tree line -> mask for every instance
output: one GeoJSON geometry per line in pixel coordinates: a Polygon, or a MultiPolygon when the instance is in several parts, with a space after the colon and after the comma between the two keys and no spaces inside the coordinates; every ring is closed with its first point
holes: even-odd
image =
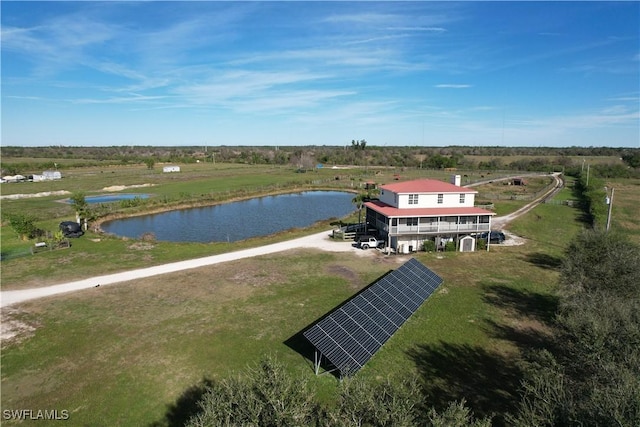
{"type": "Polygon", "coordinates": [[[103,147],[0,147],[2,175],[24,174],[47,169],[81,167],[115,164],[139,164],[172,163],[221,162],[230,163],[291,165],[298,168],[309,169],[319,164],[400,167],[435,169],[454,168],[470,170],[508,170],[575,173],[583,167],[583,162],[575,161],[571,156],[614,156],[623,160],[624,164],[618,163],[593,165],[594,173],[604,177],[640,177],[640,149],[596,147],[587,148],[579,147],[560,148],[538,147],[469,147],[463,146],[441,147],[426,147],[370,146],[364,139],[354,140],[350,144],[339,146],[231,147],[227,146],[205,147],[190,146],[178,147],[125,146],[103,147]],[[51,159],[66,159],[56,166],[51,159]],[[485,156],[487,160],[479,160],[468,156],[485,156]],[[32,160],[16,162],[12,158],[32,160]]]}

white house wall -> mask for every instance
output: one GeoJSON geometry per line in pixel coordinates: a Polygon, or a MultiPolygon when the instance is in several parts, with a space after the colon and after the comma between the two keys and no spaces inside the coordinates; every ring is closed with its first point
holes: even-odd
{"type": "Polygon", "coordinates": [[[442,203],[438,204],[438,194],[418,194],[418,204],[409,204],[410,194],[400,194],[398,198],[399,202],[397,207],[401,209],[422,208],[428,208],[441,207],[445,208],[466,207],[474,207],[474,198],[475,194],[471,193],[440,193],[442,196],[442,203]],[[460,203],[460,194],[465,194],[464,203],[460,203]]]}
{"type": "Polygon", "coordinates": [[[442,203],[438,204],[438,193],[418,194],[417,204],[409,204],[410,194],[399,194],[388,191],[384,191],[379,198],[380,201],[392,206],[402,209],[421,208],[433,208],[440,207],[445,208],[468,207],[473,207],[475,200],[475,193],[440,193],[443,197],[442,203]],[[460,203],[460,194],[464,194],[464,202],[460,203]]]}
{"type": "Polygon", "coordinates": [[[378,198],[379,198],[380,201],[392,206],[397,206],[398,201],[397,198],[397,194],[387,190],[382,190],[378,198]]]}

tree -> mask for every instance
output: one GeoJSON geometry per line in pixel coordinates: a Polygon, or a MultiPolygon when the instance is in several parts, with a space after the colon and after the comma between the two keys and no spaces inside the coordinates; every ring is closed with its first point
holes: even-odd
{"type": "Polygon", "coordinates": [[[88,219],[89,207],[83,192],[74,192],[70,198],[71,203],[74,208],[76,212],[77,219],[79,223],[84,219],[88,219]]]}
{"type": "Polygon", "coordinates": [[[147,157],[144,161],[147,167],[147,169],[154,169],[155,161],[152,157],[147,157]]]}
{"type": "Polygon", "coordinates": [[[337,401],[323,408],[309,390],[305,377],[294,377],[285,370],[284,366],[269,356],[243,374],[209,384],[207,390],[198,404],[199,412],[191,417],[185,425],[189,427],[222,426],[305,426],[310,425],[340,427],[362,426],[377,427],[410,427],[414,426],[449,427],[487,427],[491,425],[490,419],[475,420],[464,402],[454,402],[442,413],[424,407],[423,394],[415,378],[401,379],[388,379],[376,382],[358,377],[346,378],[339,384],[337,401]]]}
{"type": "Polygon", "coordinates": [[[622,296],[638,295],[640,280],[640,248],[631,242],[622,234],[600,230],[584,230],[568,246],[562,267],[561,288],[565,295],[573,295],[584,292],[591,293],[595,291],[602,291],[622,296]]]}
{"type": "Polygon", "coordinates": [[[517,416],[512,424],[516,426],[593,426],[640,426],[640,296],[640,250],[621,236],[599,231],[585,231],[576,237],[569,246],[562,269],[560,288],[562,297],[555,327],[553,354],[548,351],[539,352],[530,362],[524,385],[525,393],[517,416]]]}
{"type": "Polygon", "coordinates": [[[277,362],[274,358],[268,357],[261,361],[257,367],[250,369],[247,375],[239,376],[213,383],[203,397],[199,404],[201,412],[190,419],[186,425],[191,427],[212,426],[248,425],[259,426],[302,426],[311,424],[312,416],[316,411],[313,396],[308,390],[306,381],[302,378],[295,378],[288,374],[281,363],[277,362]]]}
{"type": "Polygon", "coordinates": [[[36,218],[29,214],[19,213],[17,214],[12,214],[8,215],[9,223],[12,228],[18,235],[21,240],[26,240],[35,236],[37,229],[35,225],[36,218]]]}
{"type": "Polygon", "coordinates": [[[370,197],[366,194],[362,193],[358,193],[352,200],[352,204],[353,202],[357,207],[359,216],[358,217],[358,223],[361,223],[361,214],[364,203],[370,197]]]}

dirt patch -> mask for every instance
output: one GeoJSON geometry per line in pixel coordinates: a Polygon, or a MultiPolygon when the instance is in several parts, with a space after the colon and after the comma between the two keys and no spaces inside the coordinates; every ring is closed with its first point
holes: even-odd
{"type": "Polygon", "coordinates": [[[327,266],[327,273],[331,275],[335,275],[345,279],[352,285],[356,286],[359,285],[359,277],[357,273],[349,268],[345,266],[341,265],[334,265],[336,264],[327,266]]]}
{"type": "Polygon", "coordinates": [[[240,265],[243,267],[234,274],[230,274],[231,272],[227,270],[227,274],[229,274],[229,280],[236,285],[249,286],[255,288],[265,287],[273,284],[285,282],[289,279],[279,272],[277,266],[267,267],[253,263],[242,262],[240,265]]]}
{"type": "Polygon", "coordinates": [[[17,309],[9,307],[4,307],[1,311],[0,315],[2,319],[0,326],[0,340],[3,346],[16,344],[34,335],[36,329],[36,325],[29,324],[19,319],[21,312],[17,309]]]}
{"type": "Polygon", "coordinates": [[[138,242],[128,246],[128,249],[135,250],[143,251],[147,250],[151,250],[156,246],[152,244],[144,242],[138,242]]]}
{"type": "Polygon", "coordinates": [[[505,240],[499,245],[504,246],[516,246],[523,245],[526,243],[526,239],[525,239],[510,232],[506,230],[503,230],[503,231],[505,235],[505,240]]]}
{"type": "Polygon", "coordinates": [[[118,185],[106,187],[103,188],[103,191],[120,191],[131,188],[142,188],[154,186],[155,184],[146,183],[144,184],[139,184],[126,186],[124,185],[118,185]]]}

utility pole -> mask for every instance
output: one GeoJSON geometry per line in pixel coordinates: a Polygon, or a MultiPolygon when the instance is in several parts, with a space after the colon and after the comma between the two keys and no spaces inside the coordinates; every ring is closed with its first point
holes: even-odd
{"type": "Polygon", "coordinates": [[[614,193],[615,188],[612,188],[610,197],[607,197],[608,211],[606,229],[608,232],[610,228],[612,209],[614,193]]]}

